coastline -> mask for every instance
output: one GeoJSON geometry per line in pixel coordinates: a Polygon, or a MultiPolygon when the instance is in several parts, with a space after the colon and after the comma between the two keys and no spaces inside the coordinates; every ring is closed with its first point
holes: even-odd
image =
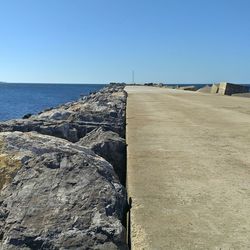
{"type": "Polygon", "coordinates": [[[122,85],[111,85],[80,99],[43,112],[37,115],[27,116],[27,119],[16,119],[0,123],[0,147],[1,151],[0,160],[1,164],[0,181],[0,246],[6,249],[25,249],[29,248],[50,249],[86,247],[97,249],[127,249],[126,240],[125,218],[127,210],[127,199],[125,187],[126,161],[125,124],[126,94],[122,85]]]}
{"type": "Polygon", "coordinates": [[[13,119],[19,119],[28,114],[37,114],[44,110],[52,107],[54,108],[66,103],[71,102],[78,100],[80,96],[84,96],[101,89],[107,85],[100,84],[50,84],[12,83],[8,83],[4,84],[0,84],[0,104],[1,108],[0,117],[0,121],[7,121],[13,119]]]}

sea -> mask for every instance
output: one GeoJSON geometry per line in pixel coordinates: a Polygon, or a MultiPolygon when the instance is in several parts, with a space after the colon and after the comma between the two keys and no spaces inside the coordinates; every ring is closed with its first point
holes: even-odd
{"type": "Polygon", "coordinates": [[[22,118],[26,114],[36,114],[48,108],[55,107],[61,104],[72,101],[78,100],[82,96],[88,95],[91,92],[95,92],[106,86],[103,84],[47,84],[15,83],[0,83],[0,121],[5,121],[11,119],[22,118]]]}
{"type": "MultiPolygon", "coordinates": [[[[33,83],[0,83],[0,121],[6,121],[6,120],[22,118],[25,114],[37,114],[45,109],[58,106],[67,102],[78,100],[82,96],[88,95],[89,93],[97,91],[106,86],[107,85],[101,84],[67,84],[33,83]]],[[[199,89],[207,84],[196,84],[199,89]]],[[[179,84],[178,86],[187,86],[193,84],[179,84]]],[[[177,86],[174,84],[170,86],[177,86]]],[[[250,88],[249,84],[246,85],[250,88]]]]}

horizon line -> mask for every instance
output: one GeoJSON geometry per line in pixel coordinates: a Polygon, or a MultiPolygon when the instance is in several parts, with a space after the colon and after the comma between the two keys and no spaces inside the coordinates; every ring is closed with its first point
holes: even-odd
{"type": "Polygon", "coordinates": [[[109,83],[88,83],[84,82],[86,83],[80,82],[14,82],[0,81],[0,84],[80,84],[78,85],[85,84],[102,84],[104,85],[109,83]]]}

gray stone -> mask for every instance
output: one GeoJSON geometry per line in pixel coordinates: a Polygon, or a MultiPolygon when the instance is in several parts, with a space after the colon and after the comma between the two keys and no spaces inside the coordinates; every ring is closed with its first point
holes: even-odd
{"type": "Polygon", "coordinates": [[[0,134],[0,248],[5,250],[26,249],[127,249],[125,242],[125,231],[122,222],[126,207],[126,194],[124,188],[120,183],[111,165],[101,157],[95,154],[90,150],[62,139],[32,132],[25,133],[19,132],[5,132],[0,134]]]}
{"type": "Polygon", "coordinates": [[[111,131],[107,131],[101,127],[93,130],[80,140],[77,144],[82,146],[87,147],[92,150],[97,154],[101,156],[105,159],[110,163],[111,163],[120,180],[123,185],[125,185],[126,167],[126,144],[125,139],[121,138],[117,133],[111,131]]]}
{"type": "Polygon", "coordinates": [[[66,139],[72,142],[76,142],[92,130],[101,126],[108,130],[118,133],[121,137],[125,137],[125,119],[126,97],[126,92],[123,90],[125,86],[113,86],[106,87],[99,91],[83,98],[75,102],[68,103],[52,109],[46,110],[37,115],[27,116],[26,119],[18,119],[0,123],[0,132],[9,131],[20,131],[24,132],[33,131],[66,139]]]}

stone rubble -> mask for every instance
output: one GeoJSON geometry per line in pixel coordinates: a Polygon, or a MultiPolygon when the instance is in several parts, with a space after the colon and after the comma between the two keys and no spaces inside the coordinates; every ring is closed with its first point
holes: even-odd
{"type": "Polygon", "coordinates": [[[127,209],[127,202],[126,191],[124,187],[126,170],[125,118],[126,96],[122,86],[110,86],[72,103],[68,103],[36,115],[29,116],[25,119],[12,120],[0,123],[0,250],[31,249],[127,249],[126,240],[125,217],[127,209]]]}

